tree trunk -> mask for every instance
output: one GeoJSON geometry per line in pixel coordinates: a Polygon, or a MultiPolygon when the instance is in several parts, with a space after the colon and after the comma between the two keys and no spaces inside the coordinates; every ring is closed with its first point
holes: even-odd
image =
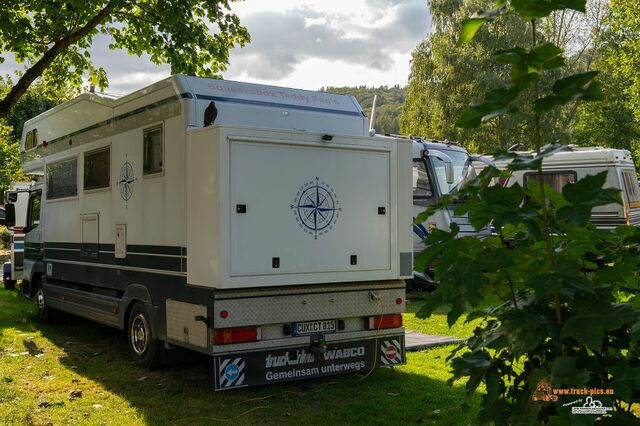
{"type": "Polygon", "coordinates": [[[24,95],[32,83],[50,66],[53,61],[69,47],[85,37],[108,17],[112,12],[115,6],[116,0],[111,0],[97,14],[82,27],[55,42],[51,48],[34,64],[26,71],[8,93],[0,102],[0,118],[5,117],[15,105],[23,94],[24,95]]]}

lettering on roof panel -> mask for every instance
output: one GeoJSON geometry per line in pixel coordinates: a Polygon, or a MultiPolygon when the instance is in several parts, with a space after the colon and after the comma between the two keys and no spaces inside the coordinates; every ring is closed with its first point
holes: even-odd
{"type": "Polygon", "coordinates": [[[339,111],[346,111],[360,113],[360,108],[349,96],[339,95],[329,93],[262,85],[233,82],[221,80],[199,79],[192,81],[194,92],[198,95],[203,95],[224,98],[245,100],[268,103],[317,108],[339,111]]]}

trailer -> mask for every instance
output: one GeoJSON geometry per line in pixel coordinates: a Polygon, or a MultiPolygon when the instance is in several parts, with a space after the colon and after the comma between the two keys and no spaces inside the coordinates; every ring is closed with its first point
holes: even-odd
{"type": "MultiPolygon", "coordinates": [[[[635,165],[629,150],[599,147],[582,147],[575,145],[567,145],[564,149],[544,158],[542,164],[542,181],[560,193],[565,184],[573,183],[589,175],[593,175],[607,171],[607,176],[604,187],[619,189],[623,204],[610,204],[603,206],[597,206],[592,210],[591,221],[598,229],[612,229],[620,225],[640,225],[640,192],[635,165]]],[[[530,179],[538,180],[537,170],[518,170],[512,172],[511,176],[498,182],[505,187],[517,184],[524,187],[530,179]]],[[[496,161],[496,167],[505,170],[511,160],[506,159],[496,161]]],[[[533,155],[534,151],[515,151],[521,155],[533,155]]]]}
{"type": "Polygon", "coordinates": [[[42,176],[31,190],[26,222],[23,294],[35,300],[40,318],[47,322],[60,310],[126,331],[131,356],[137,364],[151,368],[170,356],[178,346],[213,356],[215,390],[220,390],[353,372],[406,363],[401,313],[406,309],[404,279],[412,276],[411,205],[411,141],[396,138],[368,135],[366,118],[355,98],[319,92],[176,75],[120,98],[94,93],[83,94],[26,122],[22,139],[22,162],[25,172],[42,176]]]}
{"type": "Polygon", "coordinates": [[[29,197],[29,191],[32,185],[30,182],[12,182],[9,189],[4,193],[5,201],[5,207],[8,203],[13,205],[12,211],[15,217],[20,219],[16,222],[14,219],[14,224],[11,228],[11,257],[9,262],[5,262],[3,266],[3,284],[5,289],[14,289],[17,282],[22,279],[24,252],[24,236],[23,229],[25,225],[26,213],[29,197]]]}

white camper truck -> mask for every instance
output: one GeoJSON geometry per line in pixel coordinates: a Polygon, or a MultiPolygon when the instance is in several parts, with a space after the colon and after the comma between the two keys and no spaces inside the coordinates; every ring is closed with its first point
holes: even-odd
{"type": "MultiPolygon", "coordinates": [[[[439,202],[443,196],[454,194],[467,181],[476,176],[474,166],[475,162],[485,165],[494,163],[488,159],[483,157],[471,155],[462,147],[449,142],[441,142],[435,140],[412,138],[413,160],[413,213],[414,219],[428,207],[439,202]]],[[[457,216],[453,213],[456,206],[452,205],[444,209],[438,210],[423,223],[413,223],[413,247],[416,255],[424,249],[424,240],[432,229],[449,230],[451,223],[456,223],[460,227],[459,236],[478,236],[485,235],[490,231],[476,231],[469,222],[467,216],[457,216]]],[[[413,283],[415,287],[431,290],[437,287],[429,271],[414,271],[413,283]]]]}
{"type": "Polygon", "coordinates": [[[14,289],[17,281],[22,279],[24,251],[24,236],[23,229],[25,225],[27,208],[29,199],[30,190],[32,183],[22,182],[13,182],[10,186],[9,190],[5,191],[5,205],[12,203],[13,207],[11,210],[18,219],[17,221],[13,220],[14,224],[11,230],[11,255],[10,262],[6,262],[3,266],[3,284],[5,289],[14,289]]]}
{"type": "MultiPolygon", "coordinates": [[[[612,229],[619,225],[629,224],[634,225],[640,225],[640,193],[635,166],[631,155],[628,150],[597,147],[581,147],[574,145],[567,145],[564,150],[553,154],[543,160],[543,177],[544,183],[549,185],[559,192],[565,184],[575,182],[589,175],[594,175],[607,170],[607,179],[604,186],[619,189],[624,205],[614,204],[595,207],[592,212],[591,220],[594,225],[601,229],[612,229]]],[[[507,186],[517,183],[523,187],[529,179],[538,179],[536,170],[515,170],[509,179],[501,181],[500,184],[507,186]]],[[[497,168],[506,169],[509,160],[496,161],[497,168]]],[[[531,154],[534,152],[517,152],[521,154],[531,154]]]]}
{"type": "Polygon", "coordinates": [[[152,367],[175,345],[213,355],[216,390],[365,370],[405,363],[404,336],[401,313],[405,310],[404,280],[412,274],[411,211],[411,143],[402,139],[368,136],[366,118],[354,98],[341,95],[176,75],[119,99],[88,92],[26,122],[22,142],[24,172],[43,176],[31,191],[26,226],[26,249],[23,292],[34,299],[44,320],[59,310],[125,330],[132,357],[140,365],[152,367]]]}

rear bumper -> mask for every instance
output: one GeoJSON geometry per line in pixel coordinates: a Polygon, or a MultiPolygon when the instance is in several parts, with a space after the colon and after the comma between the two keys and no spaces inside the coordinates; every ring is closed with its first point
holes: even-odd
{"type": "Polygon", "coordinates": [[[376,337],[363,337],[344,340],[328,340],[324,353],[314,353],[310,342],[311,338],[307,337],[307,344],[261,350],[213,355],[215,390],[225,390],[242,387],[269,384],[355,372],[366,372],[373,368],[406,364],[405,351],[404,332],[396,329],[379,333],[376,337]]]}

